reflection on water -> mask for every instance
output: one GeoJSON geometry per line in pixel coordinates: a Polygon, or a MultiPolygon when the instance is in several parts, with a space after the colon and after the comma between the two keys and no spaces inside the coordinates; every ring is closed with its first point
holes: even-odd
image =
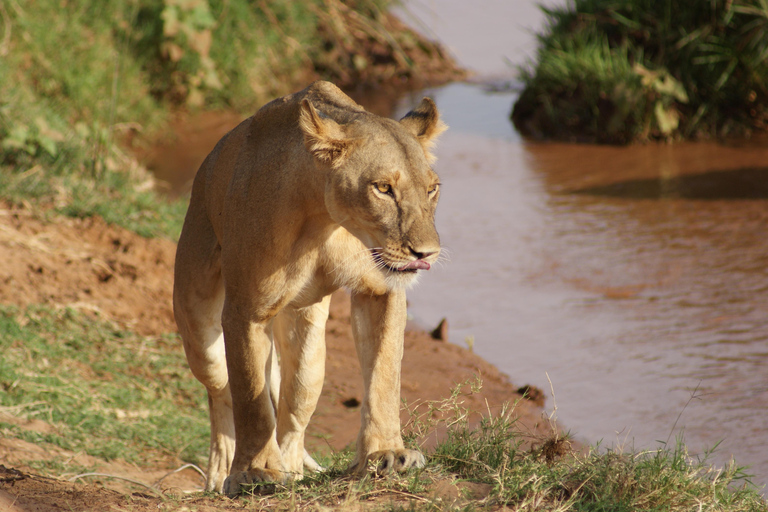
{"type": "Polygon", "coordinates": [[[451,264],[430,274],[409,296],[414,316],[428,326],[447,315],[453,342],[461,344],[466,336],[474,336],[475,350],[510,374],[517,384],[531,383],[549,390],[546,371],[553,383],[560,419],[581,439],[646,447],[674,438],[682,429],[690,449],[697,454],[723,440],[714,459],[723,464],[733,455],[740,464],[752,464],[756,483],[768,483],[768,451],[765,447],[768,417],[768,221],[768,149],[759,146],[727,147],[711,144],[648,145],[627,148],[556,144],[526,144],[511,132],[478,135],[451,106],[463,96],[473,96],[473,118],[506,119],[508,108],[498,109],[499,96],[488,97],[488,108],[483,108],[482,91],[465,85],[456,85],[434,92],[451,128],[439,145],[437,169],[443,185],[437,225],[451,253],[451,264]]]}
{"type": "Polygon", "coordinates": [[[725,200],[752,199],[768,199],[768,167],[752,168],[707,171],[700,174],[682,175],[671,175],[629,180],[605,185],[600,185],[573,191],[575,193],[633,199],[674,199],[725,200]]]}

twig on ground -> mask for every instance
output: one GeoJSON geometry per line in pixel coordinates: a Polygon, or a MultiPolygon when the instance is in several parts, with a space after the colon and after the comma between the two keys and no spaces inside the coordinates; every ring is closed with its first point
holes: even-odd
{"type": "Polygon", "coordinates": [[[545,372],[546,377],[550,385],[550,389],[552,394],[553,404],[553,409],[552,413],[548,417],[551,424],[556,422],[557,419],[556,415],[557,411],[557,405],[555,393],[553,384],[547,372],[545,372]]]}
{"type": "Polygon", "coordinates": [[[426,503],[430,503],[432,501],[427,498],[408,492],[404,491],[400,491],[393,489],[377,489],[361,494],[360,498],[361,497],[370,497],[375,495],[388,494],[388,493],[395,494],[403,496],[426,503]]]}
{"type": "Polygon", "coordinates": [[[35,407],[39,405],[46,405],[46,402],[42,401],[35,401],[27,403],[11,406],[0,406],[0,413],[6,413],[10,415],[17,416],[17,414],[25,409],[35,407]]]}
{"type": "Polygon", "coordinates": [[[196,465],[191,463],[188,463],[168,473],[155,482],[152,487],[159,489],[161,482],[170,476],[179,472],[183,471],[184,469],[191,468],[201,475],[204,481],[207,477],[204,471],[196,465]]]}

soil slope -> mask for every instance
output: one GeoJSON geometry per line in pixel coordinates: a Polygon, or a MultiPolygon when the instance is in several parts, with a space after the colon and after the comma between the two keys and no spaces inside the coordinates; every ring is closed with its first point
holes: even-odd
{"type": "MultiPolygon", "coordinates": [[[[27,209],[0,204],[0,277],[0,303],[17,305],[40,304],[72,307],[113,320],[146,336],[175,331],[171,301],[175,243],[160,239],[146,239],[120,228],[108,225],[99,218],[76,219],[53,216],[48,219],[27,209]]],[[[0,439],[0,510],[73,510],[123,508],[155,510],[169,504],[150,495],[128,491],[123,482],[104,479],[99,485],[65,482],[52,475],[31,475],[28,462],[45,458],[58,448],[32,445],[16,439],[0,439]]],[[[514,402],[521,397],[509,379],[490,364],[464,348],[434,339],[424,331],[408,330],[402,372],[402,395],[409,403],[446,398],[454,385],[481,375],[483,382],[482,393],[465,397],[465,405],[480,413],[497,410],[504,402],[514,402]]],[[[355,441],[359,423],[359,407],[355,405],[362,399],[362,385],[349,322],[349,298],[339,292],[334,298],[327,330],[326,380],[321,399],[308,431],[309,450],[338,450],[355,441]]],[[[161,468],[138,468],[113,461],[103,471],[152,484],[177,467],[161,468]]],[[[536,404],[524,400],[515,408],[521,423],[534,434],[545,435],[549,428],[536,404]]],[[[163,486],[187,491],[200,489],[201,478],[190,468],[164,481],[163,486]]],[[[227,500],[197,497],[194,508],[229,507],[227,500]]],[[[17,418],[22,427],[44,431],[48,426],[38,420],[31,424],[17,418]]],[[[13,417],[4,412],[2,421],[12,421],[13,417]]]]}

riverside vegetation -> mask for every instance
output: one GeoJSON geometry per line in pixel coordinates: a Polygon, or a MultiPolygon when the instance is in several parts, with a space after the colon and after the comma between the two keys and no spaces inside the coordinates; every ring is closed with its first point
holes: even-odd
{"type": "Polygon", "coordinates": [[[386,11],[391,0],[313,0],[305,3],[282,0],[130,0],[111,2],[44,0],[29,2],[6,0],[0,7],[0,194],[9,200],[43,202],[72,217],[96,215],[144,234],[177,237],[186,204],[155,201],[149,176],[127,148],[128,143],[141,144],[163,130],[176,111],[224,108],[249,114],[258,106],[275,97],[303,88],[309,81],[322,77],[343,87],[440,83],[463,74],[439,47],[412,32],[386,11]]]}
{"type": "Polygon", "coordinates": [[[768,128],[768,3],[763,0],[719,0],[677,3],[664,0],[571,0],[566,7],[545,8],[547,28],[539,37],[540,48],[534,63],[519,70],[523,88],[511,115],[514,124],[523,133],[532,137],[619,144],[652,139],[671,139],[742,136],[768,128]]]}
{"type": "MultiPolygon", "coordinates": [[[[345,3],[329,0],[307,2],[171,0],[108,2],[45,0],[28,2],[0,1],[0,198],[41,218],[98,216],[145,236],[177,238],[186,206],[185,200],[167,201],[152,190],[152,179],[124,145],[128,139],[161,129],[175,109],[227,107],[246,110],[317,75],[343,83],[418,80],[412,63],[440,52],[387,18],[387,1],[345,3]],[[365,46],[368,54],[350,51],[365,46]]],[[[445,401],[409,404],[408,443],[416,444],[441,431],[440,443],[428,451],[428,467],[401,477],[352,479],[342,473],[352,455],[347,450],[322,459],[328,470],[291,484],[231,500],[213,495],[186,497],[149,490],[158,497],[125,496],[119,508],[130,510],[185,507],[202,510],[252,507],[291,510],[323,508],[413,510],[471,509],[554,510],[694,510],[767,511],[766,504],[736,463],[720,470],[689,454],[681,440],[650,451],[591,449],[572,453],[567,438],[556,432],[544,439],[533,439],[514,422],[514,405],[474,422],[462,402],[462,395],[479,382],[457,387],[445,401]]],[[[0,427],[1,436],[45,446],[52,456],[29,464],[34,471],[49,475],[93,470],[88,460],[122,460],[143,469],[171,457],[201,466],[207,450],[207,418],[203,394],[189,374],[176,334],[145,336],[123,325],[67,307],[0,305],[0,427]],[[8,417],[43,421],[44,427],[29,430],[8,417]],[[73,464],[72,451],[92,458],[73,464]]],[[[444,77],[461,74],[443,61],[444,77]]]]}

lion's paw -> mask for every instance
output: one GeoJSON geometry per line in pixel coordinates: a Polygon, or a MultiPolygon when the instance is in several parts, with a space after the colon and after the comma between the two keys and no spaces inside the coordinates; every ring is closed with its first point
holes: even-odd
{"type": "Polygon", "coordinates": [[[365,467],[372,469],[374,473],[381,476],[396,473],[402,473],[412,468],[420,468],[425,466],[425,458],[423,454],[418,451],[409,449],[398,449],[396,450],[382,450],[371,453],[367,456],[365,467]]]}
{"type": "MultiPolygon", "coordinates": [[[[235,495],[240,494],[243,490],[242,486],[246,485],[261,484],[272,484],[285,483],[287,480],[287,475],[281,471],[270,469],[255,468],[248,471],[243,471],[235,472],[229,475],[224,482],[223,488],[223,492],[228,495],[235,495]]],[[[272,491],[275,485],[267,485],[267,490],[272,491]]]]}

